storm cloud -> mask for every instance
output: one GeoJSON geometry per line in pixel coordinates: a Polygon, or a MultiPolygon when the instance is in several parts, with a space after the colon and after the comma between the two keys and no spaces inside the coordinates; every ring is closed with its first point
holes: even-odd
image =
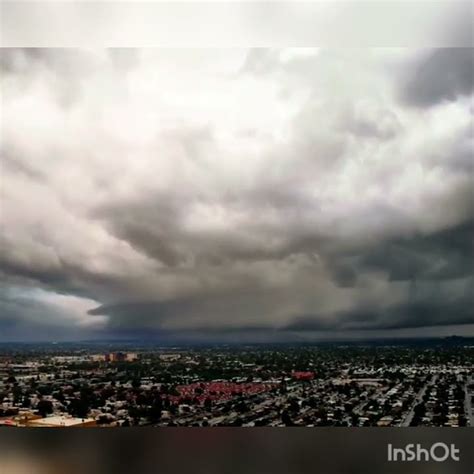
{"type": "Polygon", "coordinates": [[[1,188],[0,274],[4,289],[0,295],[0,339],[63,339],[150,336],[204,340],[278,340],[358,334],[383,335],[399,330],[418,335],[424,328],[433,336],[462,326],[464,333],[474,333],[473,300],[472,49],[422,50],[324,50],[303,48],[280,50],[118,50],[2,49],[1,188]]]}
{"type": "Polygon", "coordinates": [[[474,54],[472,48],[444,48],[429,52],[422,57],[407,74],[407,78],[402,90],[402,96],[407,102],[416,106],[424,107],[433,105],[443,101],[455,100],[461,95],[467,96],[473,93],[474,87],[474,54]]]}

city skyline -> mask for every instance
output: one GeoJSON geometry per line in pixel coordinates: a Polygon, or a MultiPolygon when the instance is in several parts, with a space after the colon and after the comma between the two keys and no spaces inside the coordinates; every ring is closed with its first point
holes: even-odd
{"type": "Polygon", "coordinates": [[[474,335],[473,256],[472,132],[473,50],[468,48],[423,49],[331,49],[309,48],[267,49],[33,49],[1,49],[2,91],[2,159],[0,257],[0,342],[154,337],[161,340],[218,341],[307,341],[325,339],[474,335]]]}

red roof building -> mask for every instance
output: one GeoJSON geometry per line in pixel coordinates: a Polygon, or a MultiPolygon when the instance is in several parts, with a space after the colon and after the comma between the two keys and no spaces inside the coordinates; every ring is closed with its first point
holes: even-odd
{"type": "Polygon", "coordinates": [[[294,379],[299,380],[313,380],[315,376],[314,372],[310,371],[293,371],[291,374],[294,379]]]}
{"type": "Polygon", "coordinates": [[[227,401],[238,395],[251,395],[268,391],[276,387],[278,384],[270,383],[255,383],[211,382],[198,382],[185,385],[179,385],[175,388],[180,395],[164,395],[163,398],[167,398],[171,403],[179,403],[186,399],[190,399],[197,400],[199,404],[203,404],[206,399],[217,402],[227,401]]]}

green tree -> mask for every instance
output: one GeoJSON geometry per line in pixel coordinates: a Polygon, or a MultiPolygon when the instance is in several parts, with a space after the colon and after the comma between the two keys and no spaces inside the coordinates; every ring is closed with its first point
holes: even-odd
{"type": "Polygon", "coordinates": [[[53,406],[51,401],[45,400],[41,400],[38,402],[37,409],[38,413],[44,418],[45,417],[53,412],[53,406]]]}

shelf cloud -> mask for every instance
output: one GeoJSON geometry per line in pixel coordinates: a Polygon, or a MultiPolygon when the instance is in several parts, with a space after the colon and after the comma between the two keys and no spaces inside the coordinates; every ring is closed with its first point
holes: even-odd
{"type": "Polygon", "coordinates": [[[362,334],[376,337],[403,330],[405,334],[443,334],[455,327],[474,335],[473,290],[473,76],[473,49],[339,49],[116,49],[92,50],[12,48],[0,50],[2,77],[0,274],[4,285],[0,295],[0,340],[65,339],[129,337],[186,338],[190,340],[280,340],[362,334]]]}

